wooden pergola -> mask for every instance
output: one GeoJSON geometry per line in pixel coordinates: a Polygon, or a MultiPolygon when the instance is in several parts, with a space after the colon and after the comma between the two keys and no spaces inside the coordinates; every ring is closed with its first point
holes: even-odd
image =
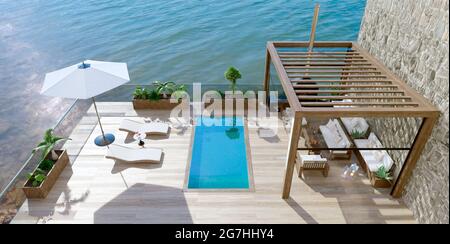
{"type": "Polygon", "coordinates": [[[395,197],[401,196],[403,189],[417,162],[439,116],[439,111],[422,96],[397,77],[365,50],[355,43],[350,42],[291,42],[267,42],[264,88],[268,95],[270,83],[270,70],[272,62],[277,73],[291,109],[295,112],[292,125],[288,150],[282,198],[288,199],[291,187],[302,124],[302,118],[312,117],[321,118],[352,117],[407,117],[422,118],[422,123],[409,151],[406,159],[392,188],[391,195],[395,197]]]}

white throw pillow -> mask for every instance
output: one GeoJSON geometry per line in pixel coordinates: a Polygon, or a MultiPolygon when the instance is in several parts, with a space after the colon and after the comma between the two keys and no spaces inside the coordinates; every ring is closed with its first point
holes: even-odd
{"type": "Polygon", "coordinates": [[[338,134],[334,134],[334,140],[335,138],[334,142],[336,146],[337,145],[342,141],[342,137],[338,134]]]}
{"type": "Polygon", "coordinates": [[[352,129],[355,127],[356,120],[353,118],[349,119],[348,120],[348,124],[351,130],[352,129]]]}
{"type": "Polygon", "coordinates": [[[386,169],[389,170],[391,169],[394,163],[391,158],[390,158],[388,154],[386,154],[383,159],[383,163],[386,169]]]}
{"type": "Polygon", "coordinates": [[[378,148],[383,148],[383,146],[380,141],[376,141],[375,145],[377,149],[378,148]]]}
{"type": "Polygon", "coordinates": [[[382,151],[374,151],[374,157],[375,161],[379,163],[383,163],[385,155],[382,151]]]}
{"type": "Polygon", "coordinates": [[[306,119],[304,118],[302,118],[302,126],[306,126],[308,123],[306,119]]]}
{"type": "Polygon", "coordinates": [[[343,139],[342,138],[338,145],[339,148],[347,148],[348,147],[346,141],[343,139]]]}
{"type": "Polygon", "coordinates": [[[379,142],[379,141],[375,134],[373,133],[371,133],[368,139],[369,141],[373,146],[373,147],[377,147],[377,146],[379,142]]]}
{"type": "Polygon", "coordinates": [[[362,128],[362,124],[360,120],[356,120],[355,124],[354,122],[354,127],[357,131],[361,133],[363,132],[362,128]]]}
{"type": "Polygon", "coordinates": [[[332,120],[330,119],[326,125],[327,128],[331,130],[333,130],[333,128],[334,124],[332,120]]]}

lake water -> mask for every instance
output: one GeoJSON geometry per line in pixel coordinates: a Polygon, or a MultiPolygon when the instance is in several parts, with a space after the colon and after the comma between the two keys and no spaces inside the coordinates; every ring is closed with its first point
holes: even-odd
{"type": "Polygon", "coordinates": [[[316,2],[322,4],[317,32],[317,40],[356,40],[365,6],[365,0],[332,0],[314,1],[306,0],[288,1],[284,0],[264,1],[251,0],[245,1],[184,1],[138,0],[134,1],[120,0],[95,0],[73,1],[41,0],[19,1],[0,0],[0,189],[22,165],[45,129],[52,126],[73,101],[46,97],[39,95],[45,73],[88,59],[127,62],[132,83],[148,84],[155,80],[170,80],[182,83],[201,82],[211,84],[224,84],[223,72],[231,65],[238,67],[244,76],[240,83],[262,84],[266,42],[270,40],[308,40],[314,6],[316,2]]]}

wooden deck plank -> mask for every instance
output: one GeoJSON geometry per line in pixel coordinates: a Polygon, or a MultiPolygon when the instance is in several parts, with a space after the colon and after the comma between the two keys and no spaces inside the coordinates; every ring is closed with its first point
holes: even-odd
{"type": "MultiPolygon", "coordinates": [[[[255,192],[182,192],[190,145],[191,127],[184,132],[172,128],[169,138],[159,137],[150,137],[145,145],[164,148],[165,157],[162,164],[131,164],[105,159],[106,148],[101,148],[94,145],[93,140],[100,132],[97,125],[92,134],[85,131],[89,123],[81,123],[72,136],[76,138],[89,137],[71,167],[66,168],[46,200],[27,200],[12,223],[405,223],[415,223],[412,213],[399,201],[390,197],[387,191],[380,191],[371,187],[367,178],[361,174],[350,180],[345,180],[340,177],[343,168],[349,162],[332,162],[329,177],[325,178],[318,172],[306,172],[304,181],[294,176],[290,198],[286,200],[280,199],[288,139],[288,135],[279,120],[280,127],[275,138],[266,139],[259,137],[258,128],[249,126],[249,138],[252,156],[255,186],[255,192]]],[[[117,142],[132,147],[138,147],[127,133],[118,131],[118,127],[123,118],[135,116],[167,119],[169,111],[134,111],[130,103],[99,103],[100,114],[122,114],[122,116],[113,116],[101,117],[106,132],[115,132],[117,142]]]]}

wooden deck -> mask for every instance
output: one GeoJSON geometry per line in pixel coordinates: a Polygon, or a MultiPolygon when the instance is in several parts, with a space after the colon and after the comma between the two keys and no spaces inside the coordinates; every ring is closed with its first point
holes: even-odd
{"type": "MultiPolygon", "coordinates": [[[[294,176],[290,198],[286,200],[281,199],[282,186],[288,141],[288,136],[279,119],[280,128],[276,137],[269,139],[260,138],[257,127],[249,125],[249,139],[251,148],[255,186],[255,192],[182,192],[183,184],[190,146],[191,128],[184,131],[172,129],[168,138],[150,137],[146,145],[164,148],[164,158],[162,164],[130,164],[104,159],[106,149],[94,146],[93,139],[101,132],[91,110],[73,132],[72,140],[65,145],[72,157],[72,167],[67,167],[46,200],[25,201],[12,223],[315,223],[415,223],[412,212],[397,200],[390,197],[387,191],[378,191],[371,187],[367,178],[363,175],[359,175],[350,180],[341,179],[342,168],[349,162],[331,162],[329,177],[325,179],[320,172],[305,172],[306,176],[304,181],[294,176]],[[83,146],[77,157],[78,151],[79,146],[83,146]]],[[[117,143],[137,148],[137,144],[127,133],[118,131],[118,126],[124,117],[158,117],[164,121],[170,113],[166,111],[149,111],[137,113],[132,108],[131,103],[98,103],[99,108],[106,131],[115,133],[117,143]]]]}

